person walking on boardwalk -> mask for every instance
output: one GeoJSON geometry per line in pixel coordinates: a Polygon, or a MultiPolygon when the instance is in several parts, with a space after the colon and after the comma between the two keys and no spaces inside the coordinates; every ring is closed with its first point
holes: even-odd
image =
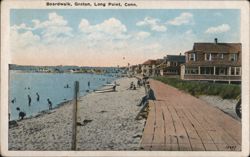
{"type": "Polygon", "coordinates": [[[47,101],[48,101],[49,110],[52,110],[52,103],[48,97],[47,101]]]}
{"type": "Polygon", "coordinates": [[[29,94],[28,97],[28,105],[31,106],[31,98],[29,94]]]}
{"type": "Polygon", "coordinates": [[[39,102],[40,98],[40,96],[37,92],[36,94],[37,98],[37,102],[39,102]]]}

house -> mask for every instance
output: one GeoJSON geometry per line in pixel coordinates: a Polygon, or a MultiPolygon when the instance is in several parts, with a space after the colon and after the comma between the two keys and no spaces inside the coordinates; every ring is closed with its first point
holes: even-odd
{"type": "Polygon", "coordinates": [[[158,65],[158,67],[160,70],[160,74],[161,76],[172,75],[180,75],[180,65],[184,63],[185,63],[185,56],[180,54],[181,55],[168,55],[165,57],[164,58],[164,62],[163,60],[162,64],[158,65]]]}
{"type": "Polygon", "coordinates": [[[163,59],[157,59],[155,65],[156,65],[154,69],[153,68],[154,74],[154,76],[160,76],[160,70],[162,69],[158,68],[160,67],[158,66],[163,64],[165,60],[163,59]]]}
{"type": "Polygon", "coordinates": [[[160,69],[156,67],[161,64],[163,64],[161,63],[165,60],[161,59],[157,59],[155,60],[148,60],[145,62],[141,64],[141,74],[142,74],[146,76],[159,76],[160,74],[160,69]]]}
{"type": "Polygon", "coordinates": [[[241,64],[242,48],[241,43],[219,43],[216,37],[214,43],[194,43],[192,50],[185,52],[186,59],[185,63],[181,65],[181,79],[186,80],[199,80],[203,81],[224,82],[229,82],[229,83],[233,82],[237,83],[241,82],[241,64]]]}
{"type": "Polygon", "coordinates": [[[142,62],[141,69],[141,73],[146,76],[154,76],[155,72],[154,70],[156,65],[156,60],[149,60],[145,61],[143,64],[142,62]]]}
{"type": "Polygon", "coordinates": [[[134,75],[141,74],[142,70],[141,72],[141,65],[139,64],[137,65],[135,65],[129,66],[128,70],[128,74],[130,75],[134,75]]]}
{"type": "Polygon", "coordinates": [[[133,66],[129,66],[128,69],[128,75],[134,75],[136,73],[134,73],[136,66],[137,65],[131,65],[133,66]]]}
{"type": "Polygon", "coordinates": [[[142,70],[141,69],[141,64],[140,64],[136,65],[136,66],[134,70],[134,73],[137,74],[141,74],[142,70]]]}

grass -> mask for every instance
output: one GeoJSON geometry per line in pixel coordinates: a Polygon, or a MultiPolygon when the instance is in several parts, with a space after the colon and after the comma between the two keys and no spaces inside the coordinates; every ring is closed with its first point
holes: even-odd
{"type": "Polygon", "coordinates": [[[175,78],[159,77],[155,77],[152,79],[158,80],[162,82],[170,85],[181,90],[183,90],[189,93],[194,96],[204,95],[208,95],[219,96],[224,99],[236,99],[241,93],[241,85],[227,84],[210,83],[204,82],[186,81],[175,78]]]}

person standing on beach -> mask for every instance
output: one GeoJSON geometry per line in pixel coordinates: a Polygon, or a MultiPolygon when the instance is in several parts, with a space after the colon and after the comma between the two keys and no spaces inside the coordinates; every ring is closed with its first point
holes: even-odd
{"type": "Polygon", "coordinates": [[[18,106],[16,109],[18,112],[19,110],[19,119],[23,120],[26,115],[26,114],[23,110],[22,112],[18,106]]]}
{"type": "Polygon", "coordinates": [[[47,102],[48,100],[49,110],[52,110],[52,103],[48,97],[47,102]]]}
{"type": "Polygon", "coordinates": [[[90,81],[88,81],[88,88],[90,88],[90,81]]]}
{"type": "Polygon", "coordinates": [[[39,94],[37,93],[36,92],[37,98],[37,102],[39,102],[40,98],[39,94]]]}
{"type": "Polygon", "coordinates": [[[31,106],[31,98],[29,94],[28,97],[28,105],[31,106]]]}

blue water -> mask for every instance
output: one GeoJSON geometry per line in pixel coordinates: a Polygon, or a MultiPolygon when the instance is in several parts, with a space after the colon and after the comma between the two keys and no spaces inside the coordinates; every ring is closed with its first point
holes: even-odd
{"type": "Polygon", "coordinates": [[[79,87],[80,95],[82,96],[87,94],[86,89],[91,91],[99,88],[108,81],[109,83],[117,78],[108,75],[86,74],[64,73],[23,73],[16,71],[10,71],[10,82],[9,87],[10,85],[9,98],[9,111],[11,120],[18,119],[19,110],[18,112],[15,108],[19,107],[21,111],[25,112],[27,117],[36,115],[38,113],[45,110],[48,110],[48,104],[47,99],[49,98],[51,100],[53,107],[56,107],[59,103],[64,102],[68,100],[72,100],[74,93],[74,82],[79,80],[79,87]],[[31,106],[28,105],[28,95],[32,96],[31,97],[31,106]],[[37,101],[36,93],[38,93],[40,97],[40,101],[37,101]],[[10,101],[16,98],[16,101],[13,103],[10,101]],[[90,81],[90,89],[88,86],[88,81],[90,81]],[[68,84],[69,88],[64,88],[68,84]]]}

